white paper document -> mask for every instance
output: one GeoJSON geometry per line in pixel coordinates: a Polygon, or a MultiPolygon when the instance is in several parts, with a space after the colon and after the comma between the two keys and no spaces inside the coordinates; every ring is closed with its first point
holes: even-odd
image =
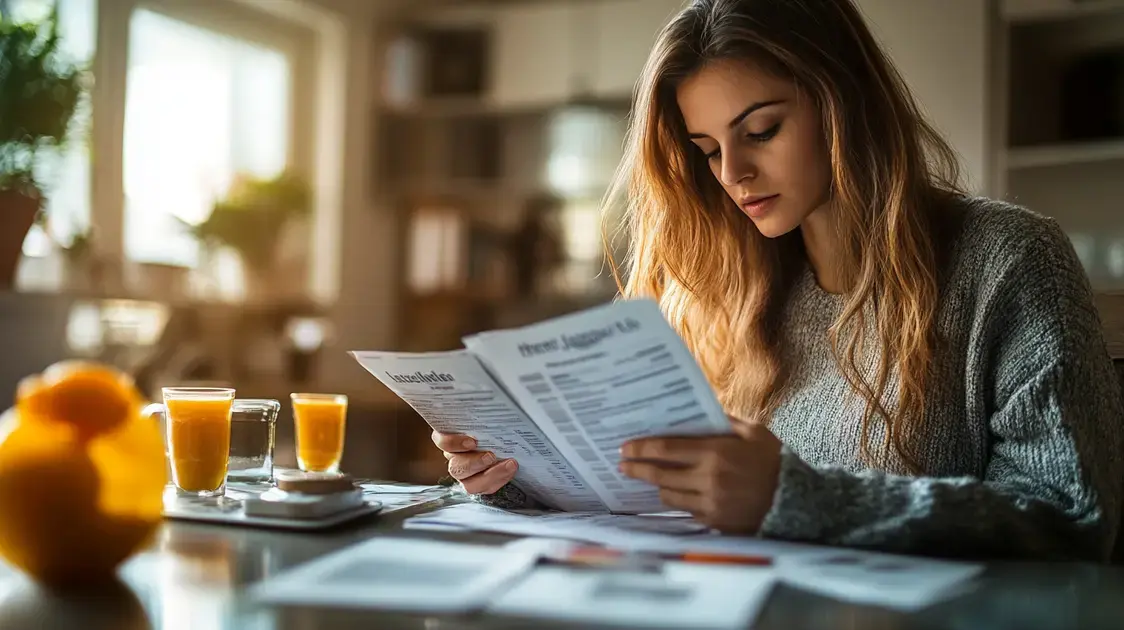
{"type": "Polygon", "coordinates": [[[781,558],[777,565],[779,579],[790,586],[836,599],[857,603],[905,611],[915,611],[962,592],[983,569],[983,565],[851,550],[818,548],[814,551],[781,558]]]}
{"type": "Polygon", "coordinates": [[[478,610],[532,568],[536,560],[535,555],[494,547],[402,538],[376,538],[325,556],[268,579],[252,588],[251,597],[264,603],[318,605],[349,608],[369,608],[409,612],[433,612],[456,613],[478,610]]]}
{"type": "Polygon", "coordinates": [[[401,353],[359,352],[352,354],[363,366],[411,406],[437,431],[470,435],[477,439],[479,449],[493,452],[498,459],[515,458],[520,466],[515,481],[528,495],[541,502],[564,510],[578,511],[602,509],[603,505],[596,493],[589,488],[579,473],[557,452],[539,429],[484,369],[474,356],[464,351],[440,353],[409,354],[401,353]]]}
{"type": "Polygon", "coordinates": [[[754,569],[691,565],[670,561],[658,572],[604,571],[579,570],[554,566],[539,566],[489,605],[486,612],[501,615],[603,625],[625,625],[629,627],[730,629],[749,627],[767,600],[774,583],[772,572],[766,569],[754,569]]]}
{"type": "Polygon", "coordinates": [[[441,353],[352,352],[354,359],[409,404],[435,429],[442,432],[476,436],[482,449],[516,459],[521,467],[515,484],[545,505],[567,511],[606,511],[632,514],[667,510],[653,485],[628,478],[619,472],[620,446],[627,440],[651,436],[724,434],[732,431],[727,417],[693,357],[651,299],[616,302],[523,328],[483,333],[464,339],[466,350],[441,353]]]}
{"type": "Polygon", "coordinates": [[[957,593],[982,571],[983,565],[793,543],[749,537],[716,535],[689,518],[663,515],[632,515],[513,512],[472,503],[443,507],[406,520],[404,526],[408,529],[436,528],[494,532],[562,541],[572,541],[601,545],[627,551],[668,554],[697,552],[771,558],[778,581],[792,587],[844,601],[899,610],[911,611],[931,605],[957,593]]]}
{"type": "Polygon", "coordinates": [[[404,529],[457,529],[570,540],[626,548],[641,546],[660,546],[683,537],[695,540],[711,536],[708,528],[687,517],[675,515],[631,515],[623,514],[508,511],[474,503],[464,503],[440,508],[405,520],[404,529]]]}
{"type": "Polygon", "coordinates": [[[450,490],[443,486],[435,485],[397,484],[361,483],[360,487],[366,493],[383,495],[388,494],[411,494],[442,493],[450,490]]]}

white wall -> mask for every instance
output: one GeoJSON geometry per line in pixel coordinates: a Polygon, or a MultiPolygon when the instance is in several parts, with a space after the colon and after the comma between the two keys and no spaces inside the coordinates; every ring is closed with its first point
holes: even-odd
{"type": "Polygon", "coordinates": [[[321,212],[313,229],[318,254],[311,270],[313,294],[331,306],[329,313],[334,332],[323,354],[320,374],[325,383],[345,393],[366,391],[373,387],[373,380],[345,353],[350,350],[392,348],[397,317],[397,228],[392,209],[375,206],[372,193],[377,185],[371,157],[375,120],[373,108],[381,79],[379,57],[383,43],[377,27],[381,13],[401,8],[401,0],[242,0],[308,24],[318,31],[317,67],[318,71],[316,131],[317,185],[321,212]]]}
{"type": "Polygon", "coordinates": [[[343,119],[341,144],[340,219],[337,232],[326,237],[329,242],[334,241],[338,266],[334,274],[326,270],[316,283],[330,282],[333,274],[338,278],[338,294],[331,311],[336,336],[326,349],[321,370],[325,381],[346,391],[363,391],[375,386],[371,378],[345,353],[350,350],[392,348],[397,325],[398,229],[392,208],[374,206],[372,191],[377,187],[371,154],[376,122],[373,107],[381,80],[380,52],[385,43],[380,40],[377,17],[379,12],[396,8],[394,2],[362,0],[310,0],[337,13],[342,19],[342,42],[332,42],[344,57],[344,72],[335,84],[344,90],[343,119]]]}
{"type": "Polygon", "coordinates": [[[990,176],[991,156],[987,77],[988,55],[988,29],[987,0],[857,0],[872,28],[883,43],[929,117],[961,155],[966,183],[977,192],[984,192],[990,176]]]}
{"type": "MultiPolygon", "coordinates": [[[[433,21],[491,23],[497,34],[497,58],[493,67],[498,88],[491,98],[498,108],[564,100],[576,76],[587,80],[601,96],[628,96],[660,26],[685,3],[681,0],[602,0],[598,3],[570,2],[507,4],[495,11],[482,11],[475,7],[453,8],[432,13],[433,21]],[[569,14],[580,10],[579,24],[590,39],[585,47],[573,47],[573,23],[569,14]]],[[[883,42],[926,112],[962,157],[966,184],[978,192],[985,192],[991,168],[991,142],[988,103],[989,24],[987,0],[856,0],[878,38],[883,42]]]]}

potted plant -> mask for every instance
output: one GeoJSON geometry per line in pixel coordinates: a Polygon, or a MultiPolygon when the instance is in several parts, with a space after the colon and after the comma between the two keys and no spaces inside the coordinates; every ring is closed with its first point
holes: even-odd
{"type": "Polygon", "coordinates": [[[291,172],[285,172],[273,179],[239,178],[234,184],[225,199],[216,203],[209,217],[201,223],[188,229],[203,244],[212,246],[219,245],[230,247],[240,255],[247,278],[247,293],[254,293],[267,287],[270,273],[277,259],[277,245],[290,221],[308,215],[311,209],[311,193],[305,181],[291,172]]]}
{"type": "Polygon", "coordinates": [[[0,13],[0,292],[12,288],[25,237],[40,213],[43,197],[34,173],[36,158],[44,149],[54,149],[63,144],[82,90],[83,69],[63,59],[59,49],[58,13],[56,8],[48,17],[37,23],[16,22],[10,15],[0,13]]]}

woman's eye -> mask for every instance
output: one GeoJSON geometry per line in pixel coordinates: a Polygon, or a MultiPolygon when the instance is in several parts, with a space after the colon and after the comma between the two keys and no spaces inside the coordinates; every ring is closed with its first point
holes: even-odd
{"type": "Polygon", "coordinates": [[[705,158],[709,161],[716,159],[720,156],[720,149],[716,149],[708,153],[705,153],[705,158]]]}
{"type": "Polygon", "coordinates": [[[747,138],[748,138],[756,142],[765,142],[773,138],[778,132],[781,126],[779,122],[768,129],[760,133],[747,133],[747,138]]]}

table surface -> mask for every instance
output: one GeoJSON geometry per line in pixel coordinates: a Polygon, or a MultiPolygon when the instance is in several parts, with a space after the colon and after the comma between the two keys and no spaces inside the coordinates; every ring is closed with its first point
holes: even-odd
{"type": "MultiPolygon", "coordinates": [[[[0,628],[154,630],[275,630],[397,628],[436,630],[455,628],[514,628],[532,625],[529,621],[484,617],[408,615],[301,607],[262,607],[247,600],[244,588],[283,570],[375,536],[421,537],[500,544],[512,538],[487,534],[416,532],[400,528],[403,518],[420,510],[416,509],[388,515],[369,517],[330,532],[304,533],[166,521],[150,549],[129,561],[120,571],[121,581],[106,592],[81,596],[51,595],[18,575],[10,574],[0,582],[0,628]]],[[[912,615],[852,605],[778,585],[753,629],[840,628],[854,629],[1009,628],[1018,630],[1124,628],[1124,569],[1089,565],[1049,564],[1005,564],[989,566],[978,586],[970,592],[912,615]]],[[[566,626],[535,621],[533,625],[549,628],[566,626]]]]}

